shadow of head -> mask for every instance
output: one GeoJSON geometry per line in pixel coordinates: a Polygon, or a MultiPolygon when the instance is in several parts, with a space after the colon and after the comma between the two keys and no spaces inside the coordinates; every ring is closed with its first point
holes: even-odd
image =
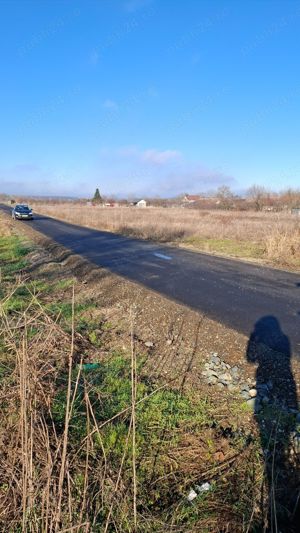
{"type": "Polygon", "coordinates": [[[253,332],[251,334],[249,342],[254,343],[258,345],[263,345],[275,351],[290,357],[290,343],[288,337],[284,334],[282,330],[279,322],[277,318],[271,315],[269,315],[261,318],[255,323],[253,332]]]}

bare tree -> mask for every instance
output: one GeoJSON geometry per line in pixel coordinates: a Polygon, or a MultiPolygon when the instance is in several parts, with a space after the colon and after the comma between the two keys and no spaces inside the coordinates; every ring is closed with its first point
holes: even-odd
{"type": "Polygon", "coordinates": [[[279,196],[279,200],[282,207],[286,207],[285,206],[289,208],[298,207],[300,206],[300,190],[294,189],[289,188],[289,189],[282,191],[279,196]]]}
{"type": "Polygon", "coordinates": [[[229,186],[225,185],[221,185],[217,190],[216,195],[220,202],[219,206],[225,209],[229,209],[232,206],[234,195],[229,186]]]}
{"type": "Polygon", "coordinates": [[[260,211],[265,203],[266,199],[270,196],[267,190],[262,186],[257,185],[253,185],[248,189],[247,194],[248,198],[254,203],[254,206],[257,211],[260,211]]]}

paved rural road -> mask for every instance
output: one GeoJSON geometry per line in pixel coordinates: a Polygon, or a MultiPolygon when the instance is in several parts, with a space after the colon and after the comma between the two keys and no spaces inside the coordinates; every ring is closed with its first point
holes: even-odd
{"type": "MultiPolygon", "coordinates": [[[[36,215],[34,222],[17,222],[17,224],[32,224],[33,228],[95,264],[162,294],[199,311],[249,336],[254,325],[259,319],[267,315],[271,315],[277,318],[283,331],[289,338],[293,353],[300,356],[300,274],[295,274],[242,262],[151,243],[106,232],[86,228],[62,222],[48,217],[36,215]]],[[[4,211],[11,212],[7,206],[0,205],[4,211]]],[[[265,332],[268,339],[270,332],[265,332]]]]}

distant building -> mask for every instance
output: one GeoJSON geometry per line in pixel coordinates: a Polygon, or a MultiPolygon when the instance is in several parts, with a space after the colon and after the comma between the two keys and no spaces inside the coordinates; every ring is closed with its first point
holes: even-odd
{"type": "Polygon", "coordinates": [[[201,200],[201,196],[197,195],[190,195],[186,194],[183,199],[183,202],[186,203],[194,203],[201,200]]]}
{"type": "Polygon", "coordinates": [[[139,208],[143,208],[147,207],[147,202],[143,199],[140,200],[136,202],[134,202],[134,206],[139,208]]]}
{"type": "Polygon", "coordinates": [[[268,212],[275,211],[275,206],[267,205],[266,205],[262,207],[262,211],[268,212]]]}

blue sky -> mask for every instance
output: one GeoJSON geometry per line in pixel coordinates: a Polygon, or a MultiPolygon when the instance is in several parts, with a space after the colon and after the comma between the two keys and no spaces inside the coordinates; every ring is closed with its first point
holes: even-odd
{"type": "Polygon", "coordinates": [[[239,192],[256,183],[276,190],[300,186],[300,72],[299,67],[300,1],[137,0],[0,0],[1,81],[0,86],[0,192],[30,194],[90,196],[98,185],[102,194],[172,196],[182,192],[194,193],[213,189],[224,184],[239,192]]]}

